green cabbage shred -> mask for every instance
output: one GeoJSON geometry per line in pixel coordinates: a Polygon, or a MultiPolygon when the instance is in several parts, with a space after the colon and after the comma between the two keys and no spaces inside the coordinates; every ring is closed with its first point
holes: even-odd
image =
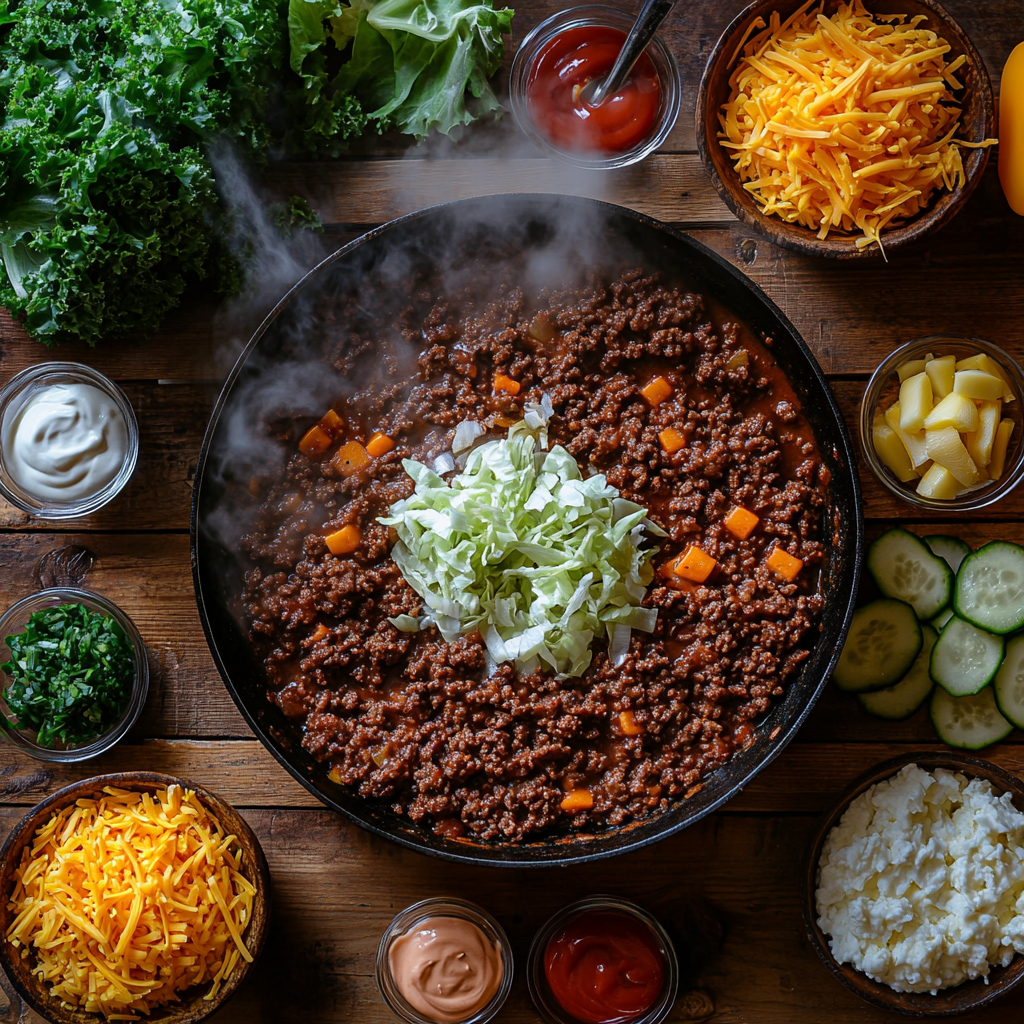
{"type": "Polygon", "coordinates": [[[435,472],[415,460],[404,460],[403,467],[416,484],[413,495],[395,503],[379,522],[395,528],[398,538],[391,555],[405,578],[424,602],[422,616],[399,616],[390,621],[398,628],[411,631],[433,623],[447,642],[478,630],[494,663],[512,661],[523,674],[546,664],[564,676],[580,676],[592,662],[591,645],[595,638],[607,638],[613,662],[624,658],[631,628],[653,631],[658,610],[640,606],[654,574],[650,562],[658,548],[642,545],[644,531],[665,535],[647,519],[647,509],[621,497],[601,473],[584,479],[574,458],[560,445],[543,452],[547,429],[520,421],[511,428],[507,438],[484,442],[469,453],[464,470],[447,483],[435,472]]]}

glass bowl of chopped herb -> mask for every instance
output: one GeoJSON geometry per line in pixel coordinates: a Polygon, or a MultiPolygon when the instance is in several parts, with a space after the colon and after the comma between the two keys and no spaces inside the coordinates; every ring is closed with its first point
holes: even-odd
{"type": "Polygon", "coordinates": [[[17,602],[0,619],[0,734],[18,748],[41,760],[66,763],[85,760],[104,752],[122,739],[138,718],[147,698],[149,675],[145,646],[132,620],[112,602],[98,594],[73,588],[48,588],[17,602]]]}

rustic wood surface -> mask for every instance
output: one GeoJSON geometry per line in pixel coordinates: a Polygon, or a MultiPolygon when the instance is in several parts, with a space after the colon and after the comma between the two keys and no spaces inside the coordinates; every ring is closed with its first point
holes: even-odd
{"type": "MultiPolygon", "coordinates": [[[[373,986],[374,957],[379,936],[394,913],[417,898],[454,893],[486,905],[506,926],[521,967],[530,938],[546,916],[572,898],[600,890],[630,896],[657,912],[676,937],[684,966],[682,994],[670,1019],[738,1022],[857,1022],[894,1019],[861,1003],[829,976],[805,940],[799,909],[800,864],[815,818],[853,777],[896,752],[939,746],[924,712],[901,724],[868,719],[853,700],[829,688],[792,745],[722,811],[675,837],[638,853],[578,869],[517,872],[449,865],[382,842],[320,806],[254,739],[214,669],[197,616],[189,568],[188,507],[197,454],[209,409],[236,352],[282,289],[227,306],[193,293],[151,340],[61,348],[59,358],[86,361],[123,383],[142,426],[140,467],[123,495],[96,515],[57,527],[41,525],[0,501],[0,589],[5,607],[61,572],[60,548],[86,549],[84,585],[110,596],[135,619],[149,650],[154,679],[147,708],[132,735],[112,752],[84,766],[49,767],[0,745],[0,836],[43,796],[88,774],[151,769],[189,777],[221,794],[241,810],[263,842],[274,882],[273,933],[261,966],[214,1020],[228,1022],[374,1022],[390,1019],[373,986]]],[[[935,237],[890,259],[838,265],[785,252],[753,236],[729,215],[702,170],[694,145],[693,104],[703,60],[743,0],[702,0],[678,5],[663,29],[680,60],[684,81],[683,113],[665,148],[639,167],[600,176],[554,163],[523,144],[511,123],[474,129],[457,146],[441,139],[416,148],[394,138],[370,139],[338,162],[272,165],[259,185],[265,195],[307,194],[329,227],[320,242],[325,253],[392,216],[430,203],[507,191],[549,191],[587,195],[630,206],[683,228],[748,274],[785,310],[828,372],[852,431],[866,376],[892,348],[916,336],[947,331],[984,336],[1024,360],[1024,219],[1013,216],[1002,197],[992,162],[982,185],[955,221],[935,237]]],[[[967,522],[913,515],[862,472],[869,537],[899,519],[920,532],[955,532],[976,544],[994,538],[1020,539],[1024,490],[967,522]]],[[[979,47],[997,90],[1000,70],[1012,46],[1024,38],[1022,0],[948,0],[946,5],[979,47]]],[[[50,355],[0,312],[0,381],[50,355]]],[[[560,6],[549,0],[525,0],[518,8],[508,60],[529,28],[560,6]]],[[[984,756],[1024,777],[1024,736],[1016,733],[984,756]]],[[[966,1019],[990,1022],[1017,1021],[1024,1006],[1024,991],[966,1019]]],[[[501,1022],[536,1021],[520,972],[501,1022]]],[[[9,990],[0,999],[0,1020],[38,1020],[9,990]]]]}

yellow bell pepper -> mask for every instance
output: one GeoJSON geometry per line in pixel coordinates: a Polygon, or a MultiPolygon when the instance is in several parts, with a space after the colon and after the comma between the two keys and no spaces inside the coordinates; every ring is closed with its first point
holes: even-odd
{"type": "Polygon", "coordinates": [[[1020,43],[1011,53],[1003,69],[1000,91],[999,144],[998,172],[1003,190],[1009,204],[1015,213],[1024,216],[1024,43],[1020,43]]]}

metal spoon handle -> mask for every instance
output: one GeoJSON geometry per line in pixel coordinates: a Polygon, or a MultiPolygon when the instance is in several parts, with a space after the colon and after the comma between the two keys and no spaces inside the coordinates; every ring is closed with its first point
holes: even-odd
{"type": "Polygon", "coordinates": [[[588,101],[591,106],[598,106],[609,96],[618,91],[659,27],[674,5],[675,0],[646,0],[624,43],[623,47],[610,72],[595,88],[588,101]]]}

